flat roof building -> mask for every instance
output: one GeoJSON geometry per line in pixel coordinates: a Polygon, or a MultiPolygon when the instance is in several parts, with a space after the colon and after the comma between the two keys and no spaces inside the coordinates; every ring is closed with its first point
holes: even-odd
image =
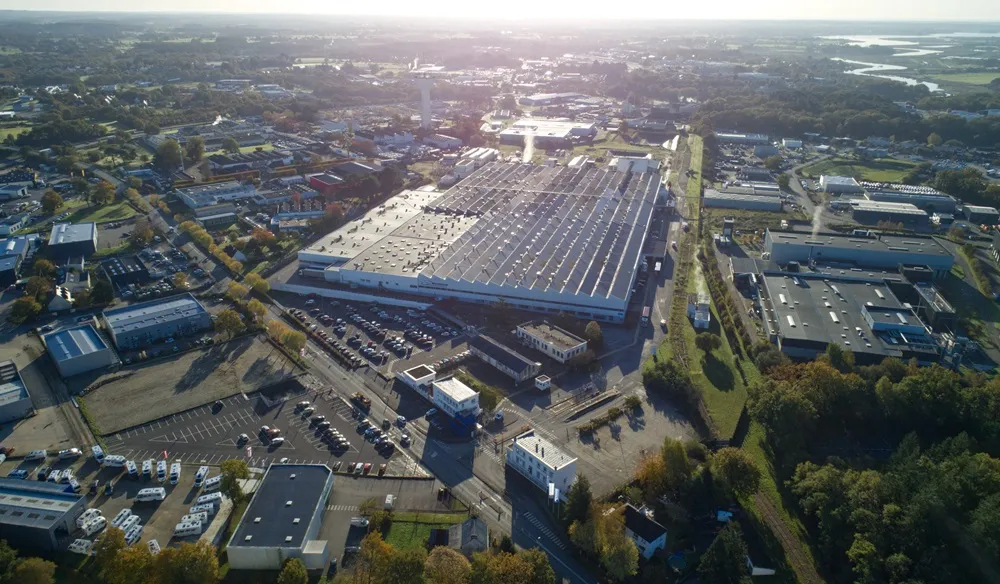
{"type": "Polygon", "coordinates": [[[784,265],[793,261],[805,265],[811,263],[825,265],[841,264],[850,267],[886,269],[896,271],[900,265],[926,265],[935,273],[935,277],[944,277],[950,271],[954,261],[952,254],[932,237],[914,235],[896,236],[874,234],[870,236],[833,233],[818,233],[814,238],[810,233],[766,230],[764,245],[771,261],[784,265]]]}
{"type": "Polygon", "coordinates": [[[996,208],[984,206],[970,205],[963,206],[963,211],[966,218],[970,223],[978,225],[995,225],[1000,224],[1000,213],[996,208]]]}
{"type": "Polygon", "coordinates": [[[901,224],[906,228],[919,228],[926,227],[929,223],[928,213],[909,203],[898,203],[874,201],[863,199],[848,200],[853,219],[857,222],[864,225],[877,225],[884,222],[901,224]]]}
{"type": "Polygon", "coordinates": [[[828,175],[822,175],[819,182],[821,187],[825,192],[835,194],[848,194],[861,193],[862,189],[857,180],[852,177],[828,175]]]}
{"type": "Polygon", "coordinates": [[[118,351],[137,349],[144,347],[169,337],[189,335],[212,328],[212,321],[208,312],[190,293],[176,296],[139,303],[112,310],[104,311],[101,317],[118,351]]]}
{"type": "Polygon", "coordinates": [[[518,326],[515,332],[518,338],[524,345],[539,351],[561,363],[564,363],[587,350],[587,341],[546,321],[532,321],[518,326]]]}
{"type": "Polygon", "coordinates": [[[561,497],[565,496],[576,477],[576,458],[569,455],[548,440],[536,434],[534,430],[530,430],[515,437],[506,455],[506,463],[542,490],[547,493],[550,483],[560,491],[561,497]]]}
{"type": "Polygon", "coordinates": [[[537,118],[524,118],[516,122],[499,133],[500,144],[524,145],[525,136],[532,136],[535,147],[543,147],[563,145],[569,144],[573,139],[594,138],[597,134],[597,128],[595,124],[590,122],[577,122],[565,120],[557,120],[537,118]]]}
{"type": "Polygon", "coordinates": [[[541,363],[534,362],[501,343],[485,335],[479,335],[469,340],[469,348],[472,354],[512,378],[515,382],[519,383],[535,377],[541,370],[541,363]]]}
{"type": "MultiPolygon", "coordinates": [[[[552,167],[490,162],[444,193],[406,191],[297,252],[303,266],[322,271],[325,281],[346,286],[488,304],[502,299],[516,308],[552,313],[569,312],[584,318],[622,322],[640,265],[647,252],[645,248],[661,178],[655,173],[623,173],[608,169],[552,167]]],[[[273,289],[309,293],[308,285],[286,287],[274,282],[273,289]]]]}
{"type": "Polygon", "coordinates": [[[75,520],[82,514],[86,507],[86,495],[67,492],[65,485],[30,480],[0,478],[0,537],[19,547],[52,551],[56,550],[58,539],[68,535],[76,530],[75,520]]]}
{"type": "Polygon", "coordinates": [[[234,180],[220,183],[198,185],[177,189],[175,193],[190,209],[196,209],[229,201],[249,199],[255,197],[257,191],[253,184],[245,184],[234,180]]]}
{"type": "Polygon", "coordinates": [[[865,198],[874,201],[904,203],[908,203],[932,213],[954,213],[958,203],[956,199],[931,187],[890,183],[864,182],[860,183],[865,193],[865,198]]]}
{"type": "Polygon", "coordinates": [[[88,257],[96,252],[98,239],[96,223],[69,224],[65,222],[52,226],[49,242],[49,251],[52,256],[58,259],[63,259],[71,257],[88,257]]]}
{"type": "Polygon", "coordinates": [[[86,324],[80,326],[64,329],[43,335],[42,340],[48,352],[60,373],[64,378],[113,365],[117,360],[113,351],[91,324],[86,324]]]}
{"type": "Polygon", "coordinates": [[[0,362],[0,423],[6,423],[24,418],[33,410],[33,404],[30,395],[14,361],[9,360],[0,362]]]}
{"type": "Polygon", "coordinates": [[[131,284],[135,284],[144,282],[150,279],[150,274],[146,265],[136,256],[117,256],[107,259],[101,262],[102,269],[109,280],[116,286],[120,288],[126,287],[131,284]]]}
{"type": "Polygon", "coordinates": [[[703,197],[703,203],[705,207],[780,212],[783,208],[783,202],[780,196],[772,196],[768,194],[744,194],[736,192],[723,192],[713,189],[705,189],[703,197]]]}
{"type": "Polygon", "coordinates": [[[940,357],[939,346],[912,307],[901,303],[886,280],[876,277],[815,273],[763,272],[760,277],[761,303],[765,328],[769,338],[787,355],[801,359],[812,359],[824,352],[829,344],[838,344],[854,353],[859,364],[873,364],[891,356],[906,360],[914,357],[923,364],[937,362],[940,357]]]}
{"type": "Polygon", "coordinates": [[[760,145],[770,144],[769,138],[766,134],[750,133],[717,132],[715,135],[718,142],[723,143],[749,144],[760,145]]]}
{"type": "Polygon", "coordinates": [[[453,429],[457,434],[467,434],[475,429],[476,419],[481,410],[479,404],[479,394],[461,381],[454,377],[447,377],[432,382],[431,401],[439,410],[450,417],[455,425],[453,429]]]}
{"type": "Polygon", "coordinates": [[[327,502],[333,488],[334,474],[327,466],[311,464],[271,464],[261,479],[255,492],[227,547],[228,560],[232,569],[245,570],[280,570],[288,558],[300,558],[309,570],[325,569],[329,563],[329,549],[326,541],[317,540],[327,502]]]}

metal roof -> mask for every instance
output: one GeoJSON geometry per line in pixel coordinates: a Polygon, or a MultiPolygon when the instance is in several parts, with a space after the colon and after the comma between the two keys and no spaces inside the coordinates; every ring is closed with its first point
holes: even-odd
{"type": "Polygon", "coordinates": [[[56,245],[73,243],[87,241],[92,241],[96,236],[96,223],[71,224],[67,223],[55,224],[51,231],[49,245],[56,245]]]}
{"type": "Polygon", "coordinates": [[[585,340],[563,329],[553,325],[545,321],[532,321],[517,326],[530,335],[552,345],[558,349],[567,350],[572,349],[586,343],[585,340]]]}
{"type": "Polygon", "coordinates": [[[15,479],[0,478],[0,523],[45,529],[50,529],[86,495],[65,492],[66,486],[44,482],[15,479]]]}
{"type": "Polygon", "coordinates": [[[499,363],[518,373],[525,371],[534,365],[534,362],[530,360],[495,340],[486,336],[480,335],[472,338],[468,344],[473,348],[478,350],[492,358],[499,363]]]}
{"type": "Polygon", "coordinates": [[[43,340],[53,358],[58,362],[101,351],[107,350],[108,346],[89,323],[79,326],[61,330],[44,335],[43,340]]]}
{"type": "Polygon", "coordinates": [[[333,480],[332,471],[324,465],[271,464],[268,468],[232,537],[228,547],[302,548],[305,543],[305,539],[317,509],[326,504],[327,482],[333,480]]]}
{"type": "Polygon", "coordinates": [[[109,326],[117,334],[128,332],[155,325],[164,322],[189,318],[197,314],[206,312],[203,306],[190,294],[185,294],[180,296],[140,303],[117,309],[103,312],[103,316],[109,326]]]}
{"type": "Polygon", "coordinates": [[[535,433],[534,430],[530,430],[514,438],[514,444],[529,456],[535,459],[542,464],[553,470],[557,470],[577,460],[577,458],[568,455],[551,442],[535,433]]]}

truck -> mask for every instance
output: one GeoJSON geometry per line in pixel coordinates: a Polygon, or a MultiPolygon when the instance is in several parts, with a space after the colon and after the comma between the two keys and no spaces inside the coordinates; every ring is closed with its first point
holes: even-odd
{"type": "Polygon", "coordinates": [[[650,306],[647,306],[643,308],[642,317],[642,323],[646,325],[649,321],[650,313],[651,311],[650,306]]]}
{"type": "Polygon", "coordinates": [[[355,392],[351,397],[351,401],[357,405],[362,409],[366,410],[370,409],[371,404],[371,400],[365,396],[360,392],[355,392]]]}

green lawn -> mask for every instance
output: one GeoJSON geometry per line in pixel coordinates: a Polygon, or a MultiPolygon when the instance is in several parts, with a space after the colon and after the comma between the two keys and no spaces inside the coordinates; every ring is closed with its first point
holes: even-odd
{"type": "Polygon", "coordinates": [[[957,83],[975,85],[988,85],[995,79],[1000,78],[1000,72],[972,72],[968,73],[954,73],[936,74],[931,76],[932,80],[948,83],[957,83]]]}
{"type": "MultiPolygon", "coordinates": [[[[255,152],[259,148],[263,151],[269,151],[274,149],[274,146],[271,144],[262,144],[264,145],[255,146],[241,147],[239,152],[244,153],[255,152]]],[[[215,155],[220,154],[225,154],[224,150],[217,150],[208,152],[204,153],[204,158],[215,155]]]]}
{"type": "Polygon", "coordinates": [[[21,134],[26,133],[30,131],[30,126],[18,125],[16,126],[0,127],[0,141],[5,140],[8,135],[12,135],[16,138],[21,134]]]}
{"type": "Polygon", "coordinates": [[[89,222],[100,223],[123,220],[130,218],[136,215],[135,209],[123,201],[120,201],[109,205],[101,206],[85,206],[79,209],[64,220],[64,222],[77,223],[82,223],[89,222]]]}
{"type": "Polygon", "coordinates": [[[446,529],[451,526],[462,522],[467,518],[466,514],[426,513],[394,513],[391,527],[385,537],[385,541],[393,545],[398,549],[411,548],[417,548],[425,546],[433,529],[446,529]]]}
{"type": "Polygon", "coordinates": [[[900,182],[915,167],[916,163],[896,159],[854,160],[843,158],[835,157],[820,161],[802,168],[802,174],[808,177],[816,179],[823,175],[851,176],[859,180],[882,182],[900,182]]]}

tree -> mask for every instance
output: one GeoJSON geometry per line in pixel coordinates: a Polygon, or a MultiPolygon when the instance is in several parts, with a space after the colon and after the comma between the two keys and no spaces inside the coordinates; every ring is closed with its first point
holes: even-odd
{"type": "Polygon", "coordinates": [[[56,274],[56,267],[52,262],[46,259],[39,259],[35,261],[33,269],[34,275],[47,278],[53,278],[56,274]]]}
{"type": "Polygon", "coordinates": [[[185,146],[185,155],[191,162],[196,163],[202,160],[205,153],[205,144],[203,138],[196,136],[188,140],[185,146]]]}
{"type": "Polygon", "coordinates": [[[387,578],[390,561],[396,550],[391,545],[383,541],[381,533],[377,530],[371,532],[361,541],[356,559],[355,568],[356,582],[366,582],[374,584],[387,584],[391,581],[387,578]]]}
{"type": "Polygon", "coordinates": [[[145,584],[153,580],[151,572],[153,564],[153,556],[146,545],[135,545],[124,549],[117,554],[109,569],[102,572],[105,584],[145,584]]]}
{"type": "Polygon", "coordinates": [[[855,366],[855,358],[852,351],[846,350],[838,343],[830,343],[825,354],[821,356],[821,360],[827,361],[833,368],[842,373],[849,373],[853,371],[855,366]]]}
{"type": "Polygon", "coordinates": [[[74,308],[89,308],[92,304],[91,292],[88,290],[79,290],[73,294],[73,304],[74,308]]]}
{"type": "Polygon", "coordinates": [[[43,211],[46,215],[52,216],[61,208],[64,206],[64,200],[59,194],[52,190],[47,190],[41,198],[41,203],[43,211]]]}
{"type": "Polygon", "coordinates": [[[722,345],[722,341],[720,337],[712,333],[703,332],[696,335],[695,342],[696,347],[705,353],[708,354],[715,350],[719,349],[722,345]]]}
{"type": "Polygon", "coordinates": [[[229,283],[227,291],[227,297],[240,304],[249,293],[249,289],[245,286],[244,286],[234,281],[229,283]]]}
{"type": "Polygon", "coordinates": [[[26,295],[34,298],[40,301],[44,300],[50,291],[53,290],[54,283],[51,279],[39,276],[34,276],[30,278],[25,286],[25,291],[26,295]]]}
{"type": "Polygon", "coordinates": [[[112,202],[115,197],[115,186],[106,181],[102,181],[96,184],[91,194],[91,198],[97,205],[104,205],[112,202]]]}
{"type": "Polygon", "coordinates": [[[531,576],[529,582],[531,584],[555,584],[556,581],[554,572],[546,554],[538,549],[530,549],[519,552],[518,557],[531,567],[531,576]]]}
{"type": "Polygon", "coordinates": [[[92,301],[96,304],[100,305],[109,304],[114,298],[114,291],[112,285],[106,280],[101,279],[96,281],[92,289],[91,294],[92,301]]]}
{"type": "Polygon", "coordinates": [[[227,334],[231,337],[241,330],[243,326],[242,320],[237,312],[231,309],[225,309],[218,314],[215,321],[215,325],[216,329],[227,334]]]}
{"type": "Polygon", "coordinates": [[[266,293],[271,289],[266,279],[255,273],[249,273],[244,279],[244,283],[258,293],[262,294],[266,293]]]}
{"type": "Polygon", "coordinates": [[[471,582],[477,584],[530,584],[534,568],[517,555],[503,552],[493,554],[480,552],[473,554],[471,561],[471,582]]]}
{"type": "Polygon", "coordinates": [[[84,177],[73,177],[70,182],[74,193],[84,199],[88,196],[90,189],[90,184],[84,177]]]}
{"type": "Polygon", "coordinates": [[[280,342],[285,333],[289,331],[289,329],[283,322],[276,320],[271,320],[266,323],[266,329],[269,336],[273,339],[280,342]]]}
{"type": "Polygon", "coordinates": [[[681,488],[690,476],[693,469],[685,448],[681,441],[667,437],[664,440],[664,445],[661,451],[661,457],[663,458],[665,478],[667,488],[676,491],[681,488]]]}
{"type": "Polygon", "coordinates": [[[18,554],[17,550],[9,546],[6,540],[0,540],[0,583],[6,584],[12,581],[14,571],[18,558],[18,554]]]}
{"type": "Polygon", "coordinates": [[[419,547],[396,550],[390,555],[388,564],[386,568],[387,584],[424,584],[424,566],[428,556],[424,549],[419,547]]]}
{"type": "Polygon", "coordinates": [[[702,557],[698,569],[700,581],[705,584],[748,584],[752,581],[747,571],[745,559],[748,552],[737,523],[731,522],[721,530],[713,542],[702,557]]]}
{"type": "Polygon", "coordinates": [[[156,556],[153,567],[154,581],[158,584],[213,584],[218,581],[219,575],[218,557],[214,546],[204,540],[196,543],[183,543],[177,547],[166,547],[156,556]]]}
{"type": "Polygon", "coordinates": [[[240,152],[240,146],[237,140],[231,137],[227,137],[222,141],[221,148],[224,152],[231,154],[235,154],[240,152]]]}
{"type": "Polygon", "coordinates": [[[64,174],[68,174],[73,171],[76,163],[76,158],[70,155],[64,156],[59,156],[56,161],[56,166],[59,171],[64,174]]]}
{"type": "Polygon", "coordinates": [[[277,584],[308,584],[309,580],[308,572],[303,562],[298,558],[290,558],[285,561],[277,580],[277,584]]]}
{"type": "Polygon", "coordinates": [[[163,171],[169,172],[178,168],[182,165],[183,159],[180,146],[176,140],[168,139],[161,143],[157,148],[153,162],[156,167],[163,171]]]}
{"type": "Polygon", "coordinates": [[[174,287],[180,289],[187,289],[188,285],[188,275],[184,272],[178,272],[173,275],[172,282],[174,287]]]}
{"type": "Polygon", "coordinates": [[[154,237],[154,233],[150,221],[147,219],[143,218],[136,221],[130,236],[130,241],[133,246],[138,247],[143,247],[149,243],[154,237]]]}
{"type": "Polygon", "coordinates": [[[593,499],[589,482],[589,480],[586,475],[581,474],[571,486],[566,494],[565,517],[568,522],[579,521],[585,520],[588,516],[593,499]]]}
{"type": "Polygon", "coordinates": [[[251,238],[258,243],[259,246],[264,247],[268,247],[272,246],[276,239],[275,234],[266,229],[260,228],[254,228],[251,233],[251,238]]]}
{"type": "Polygon", "coordinates": [[[129,189],[136,190],[142,187],[143,182],[141,178],[134,176],[130,176],[127,182],[129,189]]]}
{"type": "Polygon", "coordinates": [[[935,132],[932,132],[927,138],[927,144],[932,147],[935,147],[941,145],[943,141],[941,136],[935,132]]]}
{"type": "Polygon", "coordinates": [[[584,338],[588,343],[588,347],[595,350],[600,349],[603,344],[603,333],[599,324],[595,321],[590,321],[586,326],[584,332],[584,338]]]}
{"type": "Polygon", "coordinates": [[[297,353],[301,352],[306,347],[306,337],[303,332],[289,330],[283,334],[281,341],[287,348],[297,353]]]}
{"type": "Polygon", "coordinates": [[[247,310],[254,316],[256,321],[261,321],[267,312],[267,308],[263,303],[256,299],[251,299],[247,305],[247,310]]]}
{"type": "Polygon", "coordinates": [[[961,227],[962,226],[954,225],[948,229],[947,235],[950,239],[964,242],[966,240],[967,234],[966,230],[961,227]]]}
{"type": "Polygon", "coordinates": [[[450,547],[439,546],[432,550],[425,561],[423,574],[426,581],[433,584],[468,584],[471,576],[471,565],[464,555],[450,547]]]}
{"type": "Polygon", "coordinates": [[[56,568],[56,564],[52,562],[35,557],[30,557],[19,561],[14,571],[13,583],[22,584],[50,584],[54,583],[54,576],[56,568]]]}
{"type": "Polygon", "coordinates": [[[622,581],[636,574],[638,570],[638,550],[633,540],[628,537],[621,530],[602,548],[600,558],[601,564],[609,576],[614,580],[622,581]]]}
{"type": "Polygon", "coordinates": [[[222,478],[220,486],[220,492],[235,503],[243,500],[246,496],[239,485],[238,481],[248,479],[250,476],[249,468],[245,460],[239,459],[230,459],[223,462],[220,466],[220,474],[222,478]]]}
{"type": "Polygon", "coordinates": [[[712,460],[712,467],[735,495],[739,497],[749,496],[755,493],[759,487],[761,476],[761,472],[754,461],[744,450],[731,447],[725,447],[716,452],[712,460]]]}
{"type": "Polygon", "coordinates": [[[127,547],[125,540],[125,533],[120,529],[110,526],[97,538],[94,544],[94,550],[95,562],[103,577],[107,579],[107,574],[111,571],[116,557],[121,551],[127,547]]]}
{"type": "Polygon", "coordinates": [[[789,189],[790,185],[790,175],[784,174],[780,174],[776,177],[776,181],[780,189],[785,190],[789,189]]]}

